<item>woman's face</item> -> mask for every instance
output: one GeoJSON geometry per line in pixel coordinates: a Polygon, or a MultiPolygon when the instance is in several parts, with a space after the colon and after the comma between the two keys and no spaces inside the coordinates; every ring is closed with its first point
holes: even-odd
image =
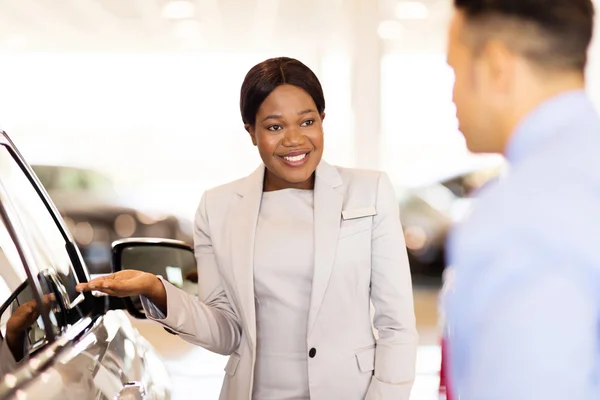
{"type": "Polygon", "coordinates": [[[264,100],[257,113],[255,126],[247,127],[254,144],[258,149],[261,157],[267,169],[264,191],[269,191],[287,188],[309,189],[313,187],[313,175],[321,159],[324,145],[322,123],[325,114],[319,115],[316,105],[309,94],[296,86],[286,84],[278,87],[264,100]]]}

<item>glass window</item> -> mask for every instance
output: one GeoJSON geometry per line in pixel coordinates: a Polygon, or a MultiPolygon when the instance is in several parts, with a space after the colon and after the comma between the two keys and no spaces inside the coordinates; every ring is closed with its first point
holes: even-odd
{"type": "Polygon", "coordinates": [[[387,171],[395,183],[409,186],[420,185],[435,178],[449,169],[457,167],[468,155],[462,136],[459,132],[452,98],[453,72],[447,65],[444,54],[390,54],[382,58],[381,81],[382,143],[381,141],[382,168],[387,171]]]}
{"type": "Polygon", "coordinates": [[[323,57],[319,73],[319,77],[323,86],[326,102],[326,117],[324,123],[325,141],[326,145],[323,156],[329,163],[348,167],[352,167],[356,165],[355,138],[355,131],[352,107],[352,94],[351,61],[349,57],[343,54],[328,54],[323,57]]]}
{"type": "Polygon", "coordinates": [[[9,218],[23,236],[24,243],[31,254],[34,264],[29,266],[32,274],[40,279],[43,290],[59,297],[58,301],[61,306],[61,313],[52,316],[55,332],[66,325],[66,313],[70,311],[76,312],[75,306],[84,298],[75,289],[78,282],[67,247],[67,243],[48,209],[23,171],[5,146],[0,146],[0,200],[7,208],[9,218]]]}
{"type": "MultiPolygon", "coordinates": [[[[2,219],[0,218],[0,349],[0,379],[5,374],[11,372],[22,362],[28,359],[29,354],[45,342],[45,334],[43,322],[40,316],[37,304],[28,282],[25,271],[15,244],[12,239],[2,219]]],[[[47,297],[49,304],[53,298],[47,297]]]]}
{"type": "Polygon", "coordinates": [[[409,186],[420,186],[466,170],[474,170],[483,165],[496,165],[503,159],[495,155],[474,155],[468,151],[463,137],[459,130],[455,107],[452,101],[452,91],[454,76],[452,69],[447,65],[445,54],[388,54],[382,58],[381,93],[382,139],[381,144],[382,166],[396,185],[409,186]]]}

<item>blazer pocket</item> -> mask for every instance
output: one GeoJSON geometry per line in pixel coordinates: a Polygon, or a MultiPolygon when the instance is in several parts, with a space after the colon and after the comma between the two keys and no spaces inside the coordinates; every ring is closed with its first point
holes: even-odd
{"type": "Polygon", "coordinates": [[[375,346],[373,346],[368,348],[357,351],[355,355],[358,365],[360,372],[369,372],[374,371],[375,367],[375,346]]]}
{"type": "Polygon", "coordinates": [[[235,375],[237,369],[240,361],[240,356],[234,353],[230,356],[226,365],[224,369],[227,375],[231,376],[235,375]]]}
{"type": "Polygon", "coordinates": [[[371,229],[373,216],[377,215],[377,212],[374,206],[364,208],[347,210],[342,211],[342,223],[339,237],[340,239],[346,237],[371,229]]]}
{"type": "Polygon", "coordinates": [[[375,206],[370,206],[362,208],[346,210],[342,211],[342,216],[343,220],[349,220],[358,219],[366,217],[371,217],[377,215],[377,212],[375,206]]]}
{"type": "Polygon", "coordinates": [[[340,229],[339,239],[345,238],[367,230],[370,230],[372,225],[370,218],[362,218],[358,220],[354,220],[347,224],[343,223],[340,229]]]}

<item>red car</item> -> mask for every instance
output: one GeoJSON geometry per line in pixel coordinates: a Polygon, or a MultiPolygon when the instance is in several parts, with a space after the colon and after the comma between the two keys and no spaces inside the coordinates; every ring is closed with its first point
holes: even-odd
{"type": "MultiPolygon", "coordinates": [[[[439,316],[439,320],[442,334],[441,343],[441,360],[440,373],[439,396],[440,400],[457,400],[452,390],[450,379],[448,349],[447,336],[448,328],[444,314],[442,309],[440,309],[439,316]]],[[[451,290],[453,283],[453,269],[449,267],[445,269],[443,276],[443,284],[440,293],[440,299],[443,299],[443,296],[451,290]]]]}

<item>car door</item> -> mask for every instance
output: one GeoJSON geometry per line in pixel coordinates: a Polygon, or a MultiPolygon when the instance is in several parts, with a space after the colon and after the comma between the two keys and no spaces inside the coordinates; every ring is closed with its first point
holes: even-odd
{"type": "Polygon", "coordinates": [[[3,254],[11,254],[7,267],[1,270],[5,288],[0,280],[0,302],[0,331],[4,339],[0,345],[0,394],[7,398],[21,398],[24,392],[28,398],[61,399],[113,399],[123,395],[133,398],[164,399],[169,397],[168,375],[148,344],[135,331],[122,311],[100,312],[98,306],[102,301],[90,295],[83,296],[74,289],[80,280],[87,280],[87,272],[79,254],[63,224],[38,183],[7,140],[0,134],[0,215],[4,232],[3,254]]]}

